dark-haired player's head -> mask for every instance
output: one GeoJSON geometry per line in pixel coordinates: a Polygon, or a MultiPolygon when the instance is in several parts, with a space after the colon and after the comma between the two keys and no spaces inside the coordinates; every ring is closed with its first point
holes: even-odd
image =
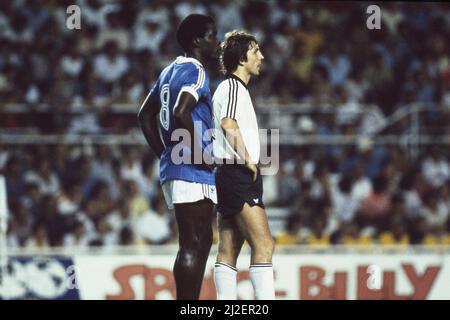
{"type": "Polygon", "coordinates": [[[213,18],[209,16],[201,14],[191,14],[184,19],[179,25],[176,32],[176,38],[183,51],[190,54],[197,50],[201,57],[207,59],[217,57],[219,47],[219,43],[217,39],[217,30],[213,18]]]}
{"type": "Polygon", "coordinates": [[[227,33],[221,49],[221,62],[223,71],[227,73],[232,73],[240,66],[244,66],[251,75],[259,75],[259,70],[262,58],[264,59],[259,48],[258,42],[254,36],[243,31],[234,30],[234,31],[227,33]]]}

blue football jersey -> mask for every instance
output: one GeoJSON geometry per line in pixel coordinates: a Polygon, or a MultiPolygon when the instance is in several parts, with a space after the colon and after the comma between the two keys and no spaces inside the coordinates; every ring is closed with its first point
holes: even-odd
{"type": "Polygon", "coordinates": [[[176,128],[175,125],[174,110],[177,106],[181,93],[186,91],[193,95],[197,101],[197,104],[192,111],[191,115],[197,135],[197,140],[201,140],[202,151],[208,154],[213,159],[211,128],[213,127],[212,120],[212,102],[211,93],[209,87],[209,78],[200,62],[194,58],[184,57],[178,57],[175,61],[164,69],[152,89],[150,95],[154,96],[159,102],[160,113],[159,118],[160,133],[165,147],[160,160],[160,181],[161,185],[168,180],[182,180],[206,184],[215,184],[214,175],[211,171],[201,168],[193,164],[180,163],[182,158],[185,157],[191,161],[191,149],[179,142],[181,138],[176,135],[177,139],[172,142],[172,134],[176,128]]]}

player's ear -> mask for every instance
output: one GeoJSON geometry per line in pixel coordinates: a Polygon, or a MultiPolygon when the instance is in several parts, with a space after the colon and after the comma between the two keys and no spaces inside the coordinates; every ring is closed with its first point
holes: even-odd
{"type": "Polygon", "coordinates": [[[194,38],[192,42],[193,46],[195,47],[199,47],[200,45],[200,38],[198,37],[196,38],[194,38]]]}
{"type": "Polygon", "coordinates": [[[247,57],[247,53],[245,53],[245,56],[241,56],[239,60],[239,66],[243,66],[245,62],[249,61],[248,60],[247,57]]]}

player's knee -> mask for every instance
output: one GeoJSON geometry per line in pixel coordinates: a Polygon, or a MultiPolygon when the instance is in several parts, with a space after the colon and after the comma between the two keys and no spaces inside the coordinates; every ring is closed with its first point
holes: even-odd
{"type": "Polygon", "coordinates": [[[265,256],[263,257],[271,258],[273,254],[275,245],[275,240],[271,237],[266,237],[254,243],[254,245],[252,249],[256,251],[258,255],[265,256]]]}
{"type": "Polygon", "coordinates": [[[265,251],[266,251],[268,255],[272,256],[274,251],[275,245],[275,239],[274,241],[273,237],[268,237],[264,240],[264,244],[263,246],[265,247],[265,251]]]}
{"type": "Polygon", "coordinates": [[[193,267],[197,264],[197,258],[196,253],[192,250],[181,248],[177,257],[176,263],[175,264],[175,268],[178,267],[189,268],[189,269],[193,267]]]}
{"type": "Polygon", "coordinates": [[[206,233],[202,235],[197,237],[196,237],[185,243],[180,244],[181,250],[187,254],[188,255],[208,255],[213,241],[213,236],[206,233]]]}
{"type": "Polygon", "coordinates": [[[236,260],[239,254],[241,247],[242,246],[235,245],[231,245],[220,243],[218,251],[219,255],[228,261],[232,261],[236,260]]]}
{"type": "Polygon", "coordinates": [[[202,264],[207,258],[209,254],[210,247],[204,244],[200,245],[195,246],[181,247],[179,253],[177,260],[177,263],[186,267],[191,268],[195,267],[199,264],[202,264]]]}

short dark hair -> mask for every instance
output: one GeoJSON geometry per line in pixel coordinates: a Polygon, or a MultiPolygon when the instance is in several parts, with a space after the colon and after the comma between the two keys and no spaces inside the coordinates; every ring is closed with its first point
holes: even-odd
{"type": "Polygon", "coordinates": [[[180,23],[177,29],[176,34],[176,38],[178,42],[181,47],[185,52],[189,51],[192,47],[193,40],[198,37],[203,37],[206,33],[208,24],[214,24],[214,20],[211,16],[200,14],[190,14],[180,23]]]}
{"type": "Polygon", "coordinates": [[[252,41],[253,42],[257,43],[256,38],[252,35],[244,31],[234,30],[227,33],[223,42],[221,46],[221,58],[220,58],[223,71],[227,73],[234,72],[237,68],[242,60],[247,62],[247,52],[252,41]]]}

